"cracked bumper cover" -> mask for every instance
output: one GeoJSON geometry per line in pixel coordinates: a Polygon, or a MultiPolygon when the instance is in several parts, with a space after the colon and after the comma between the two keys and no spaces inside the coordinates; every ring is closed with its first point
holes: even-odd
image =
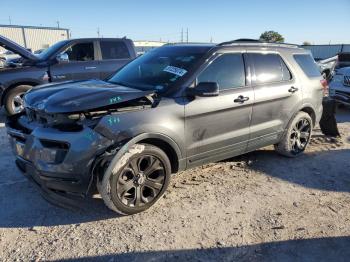
{"type": "Polygon", "coordinates": [[[14,118],[7,121],[6,126],[12,148],[16,157],[16,164],[22,173],[37,185],[39,186],[44,197],[51,202],[66,207],[78,207],[80,200],[89,194],[90,185],[92,181],[92,171],[94,160],[110,146],[112,142],[89,127],[84,127],[81,131],[63,132],[56,129],[31,125],[23,119],[18,119],[14,118]]]}

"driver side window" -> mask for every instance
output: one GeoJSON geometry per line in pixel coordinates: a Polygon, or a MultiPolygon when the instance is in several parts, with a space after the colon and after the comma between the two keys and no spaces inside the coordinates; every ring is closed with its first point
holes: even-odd
{"type": "Polygon", "coordinates": [[[87,43],[81,43],[73,44],[75,45],[69,47],[65,52],[68,56],[69,57],[69,61],[93,61],[94,59],[94,50],[93,43],[91,42],[87,43]]]}
{"type": "Polygon", "coordinates": [[[235,88],[245,86],[245,72],[244,63],[243,59],[242,54],[223,54],[214,60],[197,78],[197,83],[204,82],[216,82],[218,85],[220,90],[235,88]]]}

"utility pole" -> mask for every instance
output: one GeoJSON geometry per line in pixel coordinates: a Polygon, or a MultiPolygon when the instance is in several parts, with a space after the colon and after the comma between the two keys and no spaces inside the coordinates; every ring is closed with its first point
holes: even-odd
{"type": "Polygon", "coordinates": [[[181,34],[181,42],[183,42],[183,32],[184,34],[183,29],[182,27],[181,34]]]}
{"type": "Polygon", "coordinates": [[[188,36],[189,38],[189,31],[187,27],[186,36],[186,40],[187,44],[189,41],[188,36]]]}
{"type": "Polygon", "coordinates": [[[98,26],[97,31],[97,36],[100,37],[100,30],[98,26]]]}
{"type": "Polygon", "coordinates": [[[210,42],[211,43],[213,43],[213,37],[211,35],[210,42]]]}
{"type": "Polygon", "coordinates": [[[13,24],[12,23],[10,15],[9,18],[9,25],[13,24]]]}
{"type": "Polygon", "coordinates": [[[59,21],[56,21],[57,25],[57,28],[61,28],[60,27],[59,21]]]}

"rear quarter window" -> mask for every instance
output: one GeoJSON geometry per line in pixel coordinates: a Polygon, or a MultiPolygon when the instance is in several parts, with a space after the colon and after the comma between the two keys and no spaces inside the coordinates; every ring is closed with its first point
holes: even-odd
{"type": "Polygon", "coordinates": [[[320,71],[316,63],[312,57],[310,55],[306,54],[295,54],[297,55],[293,55],[293,56],[295,60],[301,68],[306,75],[311,78],[312,77],[317,77],[321,76],[321,75],[320,71]]]}
{"type": "Polygon", "coordinates": [[[104,60],[115,59],[125,59],[130,58],[130,55],[127,47],[125,43],[121,41],[101,41],[100,43],[102,55],[102,59],[104,60]]]}

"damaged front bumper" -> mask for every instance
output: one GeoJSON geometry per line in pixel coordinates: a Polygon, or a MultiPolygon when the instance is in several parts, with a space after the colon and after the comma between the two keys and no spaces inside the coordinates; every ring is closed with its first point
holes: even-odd
{"type": "Polygon", "coordinates": [[[44,198],[55,204],[66,207],[79,207],[79,201],[83,198],[89,195],[93,178],[93,170],[96,159],[106,151],[114,142],[106,138],[91,128],[85,127],[79,130],[67,131],[63,131],[56,129],[42,126],[34,122],[30,122],[25,115],[10,117],[6,123],[7,131],[12,148],[16,157],[16,163],[18,167],[24,175],[40,187],[44,198]]]}

